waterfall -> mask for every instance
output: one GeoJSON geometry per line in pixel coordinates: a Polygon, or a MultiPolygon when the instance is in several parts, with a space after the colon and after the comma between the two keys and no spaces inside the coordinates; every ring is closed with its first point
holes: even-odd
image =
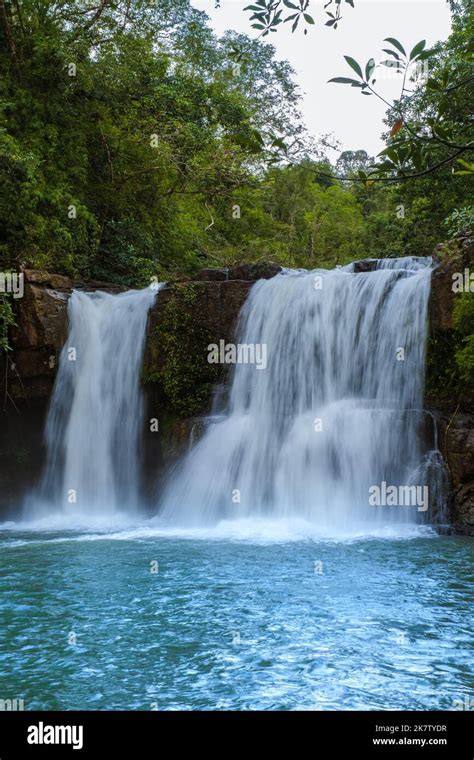
{"type": "Polygon", "coordinates": [[[24,505],[28,514],[40,514],[59,510],[71,514],[109,514],[120,508],[133,511],[139,501],[139,452],[143,421],[143,407],[140,386],[140,375],[148,311],[156,295],[157,289],[148,288],[140,291],[130,291],[117,295],[100,292],[89,293],[74,291],[68,303],[69,335],[61,354],[46,426],[47,461],[40,484],[24,505]]]}
{"type": "Polygon", "coordinates": [[[432,260],[407,257],[376,262],[372,272],[355,273],[353,265],[332,270],[286,271],[271,279],[256,282],[242,310],[237,333],[238,344],[266,346],[267,367],[244,362],[235,364],[225,413],[210,418],[204,434],[172,473],[160,501],[160,517],[170,523],[201,526],[238,518],[302,518],[324,530],[357,530],[361,525],[424,521],[428,516],[416,506],[373,505],[369,501],[369,490],[384,483],[391,487],[426,486],[413,479],[428,469],[421,467],[427,453],[422,434],[424,415],[422,408],[428,303],[432,260]]]}

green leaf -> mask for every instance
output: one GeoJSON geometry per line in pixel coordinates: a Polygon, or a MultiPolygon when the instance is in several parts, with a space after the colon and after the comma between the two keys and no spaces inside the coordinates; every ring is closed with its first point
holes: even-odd
{"type": "Polygon", "coordinates": [[[315,23],[314,20],[309,14],[305,13],[304,14],[304,18],[309,24],[313,24],[315,23]]]}
{"type": "Polygon", "coordinates": [[[386,53],[391,55],[397,59],[397,60],[401,60],[400,57],[397,52],[394,51],[390,49],[383,49],[383,52],[387,52],[386,53]]]}
{"type": "Polygon", "coordinates": [[[438,137],[443,140],[448,140],[450,136],[445,128],[438,124],[432,128],[434,133],[436,137],[438,137]]]}
{"type": "Polygon", "coordinates": [[[283,0],[283,4],[287,7],[296,10],[298,10],[298,6],[288,0],[283,0]]]}
{"type": "Polygon", "coordinates": [[[391,161],[386,161],[381,164],[377,165],[375,165],[375,167],[379,172],[383,172],[385,173],[387,172],[396,170],[396,165],[391,161]]]}
{"type": "Polygon", "coordinates": [[[436,79],[432,78],[429,78],[426,83],[426,87],[433,90],[440,91],[444,88],[442,86],[436,79]]]}
{"type": "Polygon", "coordinates": [[[397,161],[397,154],[395,149],[391,146],[389,146],[383,150],[377,155],[381,156],[384,155],[386,156],[393,161],[397,161]]]}
{"type": "Polygon", "coordinates": [[[344,77],[338,77],[328,80],[328,83],[332,82],[337,83],[351,84],[353,86],[361,86],[361,83],[356,80],[350,78],[344,77]]]}
{"type": "Polygon", "coordinates": [[[367,81],[370,79],[373,72],[375,68],[375,62],[374,58],[371,58],[367,63],[365,69],[365,77],[367,81]]]}
{"type": "Polygon", "coordinates": [[[434,50],[430,49],[431,50],[426,50],[422,52],[418,55],[418,60],[425,60],[433,56],[435,52],[434,50]]]}
{"type": "Polygon", "coordinates": [[[441,101],[438,108],[438,115],[441,116],[445,115],[448,109],[448,102],[445,100],[441,100],[441,101]]]}
{"type": "Polygon", "coordinates": [[[422,40],[416,44],[413,48],[410,54],[409,58],[410,60],[414,60],[424,49],[426,45],[426,40],[422,40]]]}
{"type": "Polygon", "coordinates": [[[253,135],[258,142],[262,144],[264,143],[264,139],[261,133],[256,129],[252,129],[251,131],[253,135]]]}
{"type": "Polygon", "coordinates": [[[285,142],[281,138],[277,138],[272,142],[272,146],[275,147],[279,148],[284,151],[287,152],[287,146],[285,142]]]}
{"type": "Polygon", "coordinates": [[[462,159],[457,159],[457,162],[463,166],[471,172],[474,172],[474,164],[471,164],[466,161],[462,159]]]}
{"type": "Polygon", "coordinates": [[[385,38],[384,41],[386,41],[390,43],[391,44],[405,56],[406,56],[406,52],[401,43],[395,38],[389,37],[390,38],[385,38]]]}
{"type": "Polygon", "coordinates": [[[357,61],[353,58],[345,55],[344,57],[347,62],[352,69],[359,75],[361,79],[363,79],[363,75],[362,70],[360,66],[357,61]]]}

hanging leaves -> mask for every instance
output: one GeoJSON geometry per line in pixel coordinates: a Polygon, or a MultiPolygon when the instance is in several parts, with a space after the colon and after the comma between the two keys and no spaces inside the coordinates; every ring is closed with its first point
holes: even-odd
{"type": "MultiPolygon", "coordinates": [[[[251,12],[250,21],[252,22],[251,27],[258,30],[263,38],[271,32],[276,32],[278,24],[291,22],[291,31],[295,32],[301,20],[310,26],[315,25],[315,21],[312,15],[308,12],[309,0],[256,0],[251,4],[246,6],[243,10],[251,12]],[[285,9],[292,11],[285,16],[285,9]]],[[[338,22],[342,19],[341,8],[342,0],[328,0],[324,6],[325,13],[329,18],[325,25],[337,29],[338,22]],[[332,6],[334,13],[330,10],[332,6]]],[[[354,0],[344,0],[347,4],[354,8],[354,0]]],[[[308,34],[306,27],[303,34],[308,34]]]]}

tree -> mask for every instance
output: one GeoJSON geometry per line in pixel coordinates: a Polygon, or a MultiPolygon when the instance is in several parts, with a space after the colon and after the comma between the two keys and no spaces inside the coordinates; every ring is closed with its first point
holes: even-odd
{"type": "Polygon", "coordinates": [[[389,107],[386,122],[390,129],[386,136],[387,146],[369,172],[359,171],[360,180],[386,178],[404,180],[448,171],[464,175],[474,173],[474,167],[468,159],[474,150],[474,141],[469,105],[472,100],[474,79],[471,70],[472,39],[468,31],[469,9],[465,2],[461,19],[455,20],[452,34],[446,45],[438,45],[431,50],[426,49],[426,40],[421,40],[408,53],[400,41],[391,37],[384,40],[389,45],[383,49],[388,57],[377,66],[374,58],[369,58],[364,68],[350,56],[344,56],[355,77],[335,77],[329,81],[359,88],[362,95],[379,97],[389,107]],[[377,73],[382,67],[390,69],[401,77],[401,90],[399,99],[390,104],[375,88],[377,73]]]}
{"type": "Polygon", "coordinates": [[[341,153],[336,163],[336,172],[338,176],[347,177],[356,177],[359,171],[362,170],[366,172],[373,161],[369,156],[365,150],[358,150],[354,151],[348,150],[341,153]]]}
{"type": "Polygon", "coordinates": [[[273,48],[253,41],[251,61],[235,73],[228,64],[232,35],[219,41],[207,26],[205,15],[194,10],[187,0],[160,3],[103,1],[93,6],[80,0],[5,2],[0,6],[0,221],[0,250],[6,263],[27,265],[123,282],[144,281],[150,273],[194,269],[206,258],[213,203],[220,197],[230,197],[234,189],[255,183],[254,173],[272,159],[274,148],[265,151],[260,130],[275,142],[289,135],[297,135],[296,151],[304,139],[290,67],[273,61],[273,48]]]}

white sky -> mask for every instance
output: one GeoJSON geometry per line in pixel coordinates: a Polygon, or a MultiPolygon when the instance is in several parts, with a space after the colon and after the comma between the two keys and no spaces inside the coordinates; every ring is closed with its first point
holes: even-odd
{"type": "MultiPolygon", "coordinates": [[[[450,32],[450,12],[446,0],[355,0],[355,9],[343,3],[343,18],[336,31],[323,25],[327,18],[323,10],[324,0],[310,0],[308,11],[316,21],[315,26],[308,26],[307,36],[301,28],[291,35],[290,23],[280,25],[277,33],[266,36],[275,47],[278,58],[288,60],[295,70],[295,78],[303,93],[302,111],[309,131],[316,136],[332,132],[340,142],[342,151],[365,148],[371,156],[377,153],[384,147],[380,137],[383,127],[382,121],[386,108],[375,96],[368,97],[361,95],[357,89],[341,84],[328,84],[327,80],[336,76],[351,76],[351,70],[342,57],[349,54],[364,65],[372,55],[376,60],[387,57],[382,52],[384,37],[396,37],[409,51],[420,39],[426,39],[428,47],[438,40],[445,40],[450,32]]],[[[257,36],[258,32],[250,27],[249,14],[242,9],[253,0],[221,0],[221,8],[215,9],[215,0],[192,0],[193,5],[209,15],[212,26],[218,35],[229,29],[257,36]]],[[[386,70],[391,79],[377,81],[376,88],[388,101],[397,96],[401,84],[393,80],[393,72],[386,70]]]]}

